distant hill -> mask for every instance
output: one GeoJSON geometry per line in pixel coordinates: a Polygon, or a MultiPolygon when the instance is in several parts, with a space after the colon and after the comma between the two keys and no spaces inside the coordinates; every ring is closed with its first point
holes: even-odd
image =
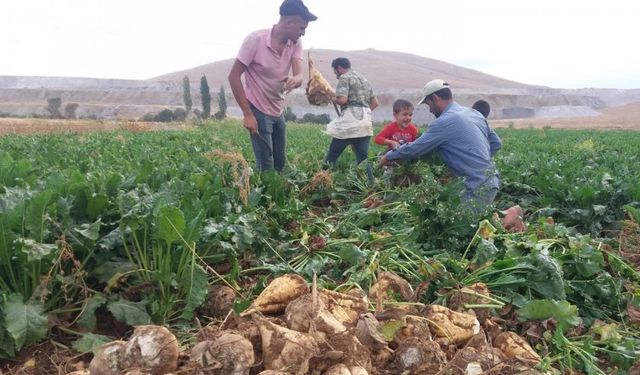
{"type": "MultiPolygon", "coordinates": [[[[493,108],[491,117],[500,118],[535,117],[540,116],[593,116],[598,114],[598,110],[610,104],[598,96],[599,89],[577,91],[555,89],[543,86],[529,85],[505,79],[438,60],[406,53],[370,49],[355,51],[346,51],[322,49],[313,49],[304,53],[304,82],[308,80],[308,54],[310,53],[315,65],[330,83],[335,84],[336,80],[330,65],[332,60],[337,57],[348,57],[352,63],[352,68],[363,74],[371,83],[381,102],[381,108],[374,112],[374,119],[381,121],[391,119],[390,107],[394,100],[401,97],[413,101],[419,100],[421,87],[427,82],[436,78],[444,79],[451,84],[456,100],[465,105],[470,105],[476,100],[481,98],[489,101],[493,108]]],[[[181,82],[185,75],[195,84],[199,84],[200,77],[205,75],[211,88],[228,87],[227,76],[235,59],[227,59],[197,67],[152,78],[151,80],[160,83],[181,82]]],[[[333,115],[331,108],[310,106],[306,101],[302,88],[293,92],[287,99],[287,105],[291,107],[296,114],[328,112],[333,115]]],[[[640,99],[640,89],[634,96],[623,90],[614,93],[610,89],[604,96],[614,105],[640,99]]],[[[426,106],[415,108],[414,121],[422,123],[432,118],[426,106]]],[[[236,107],[236,114],[240,113],[236,107]]]]}
{"type": "MultiPolygon", "coordinates": [[[[471,105],[475,100],[483,98],[492,104],[492,118],[509,118],[547,116],[593,116],[598,114],[598,110],[608,105],[594,91],[575,93],[570,90],[560,90],[547,87],[523,84],[430,58],[404,53],[370,49],[359,51],[344,51],[321,49],[315,49],[304,53],[305,83],[308,78],[307,60],[309,52],[319,71],[331,82],[335,84],[336,79],[331,68],[331,61],[337,57],[347,57],[351,62],[352,67],[364,75],[371,83],[382,106],[374,112],[374,119],[380,121],[392,119],[391,105],[396,98],[403,98],[413,101],[418,101],[422,85],[435,78],[440,78],[450,83],[456,100],[465,105],[471,105]]],[[[227,59],[197,67],[152,78],[151,80],[160,83],[181,82],[185,75],[192,81],[192,85],[198,85],[200,78],[205,75],[211,88],[228,87],[227,78],[234,59],[227,59]]],[[[299,117],[305,113],[334,113],[331,108],[309,106],[304,95],[304,88],[300,88],[289,95],[286,103],[299,117]]],[[[414,120],[418,123],[428,122],[432,117],[425,105],[414,110],[414,120]]],[[[231,99],[230,113],[240,115],[239,110],[231,99]]],[[[636,96],[640,101],[640,93],[636,96]]]]}
{"type": "MultiPolygon", "coordinates": [[[[374,112],[374,119],[380,121],[392,119],[391,105],[395,99],[400,98],[416,101],[419,97],[422,86],[431,79],[441,78],[451,83],[456,101],[468,106],[478,99],[486,99],[492,106],[491,118],[507,118],[597,116],[602,108],[640,101],[640,90],[594,89],[569,90],[530,85],[508,80],[434,59],[403,53],[370,49],[358,51],[346,51],[315,49],[310,52],[316,66],[329,81],[335,85],[336,80],[329,63],[336,57],[348,57],[352,62],[352,67],[367,77],[373,85],[382,106],[374,112]]],[[[227,77],[234,59],[227,59],[185,70],[173,72],[146,80],[131,80],[55,77],[26,77],[0,76],[0,115],[12,115],[27,116],[44,114],[48,97],[60,97],[64,103],[78,103],[77,115],[84,117],[112,118],[139,118],[146,113],[157,112],[165,108],[183,107],[182,82],[185,75],[190,78],[194,107],[200,107],[199,85],[201,76],[206,75],[214,101],[212,110],[217,106],[216,95],[220,87],[225,87],[227,93],[228,111],[229,115],[240,115],[239,110],[230,92],[227,77]]],[[[300,117],[306,113],[328,113],[334,117],[333,108],[312,106],[305,100],[304,85],[287,96],[286,103],[300,117]]],[[[431,117],[426,106],[420,106],[413,111],[415,123],[427,123],[431,117]]],[[[304,63],[305,85],[307,80],[307,50],[304,63]]]]}
{"type": "MultiPolygon", "coordinates": [[[[386,51],[371,49],[356,51],[346,51],[322,49],[313,49],[304,52],[305,83],[308,77],[307,58],[309,52],[317,68],[330,82],[335,82],[335,77],[330,65],[332,60],[338,57],[346,57],[352,62],[352,68],[360,72],[367,77],[376,92],[384,93],[388,92],[421,89],[425,83],[432,79],[439,78],[446,80],[455,88],[463,88],[478,91],[493,91],[497,89],[528,89],[535,87],[486,74],[478,71],[458,66],[442,61],[405,53],[386,51]]],[[[227,76],[235,59],[227,59],[186,70],[167,74],[150,79],[155,81],[181,82],[186,74],[193,82],[205,74],[211,87],[228,86],[227,76]]]]}

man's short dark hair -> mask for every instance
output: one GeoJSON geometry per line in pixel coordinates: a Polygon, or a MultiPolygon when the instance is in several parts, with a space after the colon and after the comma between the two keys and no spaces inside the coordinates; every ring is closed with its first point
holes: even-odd
{"type": "Polygon", "coordinates": [[[487,101],[480,99],[475,102],[472,106],[472,108],[479,112],[486,118],[489,116],[490,112],[490,105],[487,101]]]}
{"type": "Polygon", "coordinates": [[[338,67],[343,67],[341,68],[350,69],[351,67],[351,65],[350,60],[344,57],[340,57],[335,59],[334,59],[331,64],[332,68],[335,69],[338,67]]]}
{"type": "Polygon", "coordinates": [[[434,95],[435,95],[444,100],[447,100],[452,99],[452,92],[450,88],[444,88],[437,91],[430,95],[428,96],[431,97],[434,95]]]}
{"type": "Polygon", "coordinates": [[[393,104],[393,113],[399,113],[403,110],[413,110],[414,108],[413,104],[410,102],[404,99],[397,99],[393,104]]]}

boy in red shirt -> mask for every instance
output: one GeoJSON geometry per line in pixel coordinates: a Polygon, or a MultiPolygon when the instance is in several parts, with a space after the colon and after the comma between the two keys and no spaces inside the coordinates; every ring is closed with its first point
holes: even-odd
{"type": "Polygon", "coordinates": [[[417,127],[411,123],[414,108],[412,103],[403,99],[397,99],[393,105],[393,114],[395,121],[388,124],[375,136],[375,142],[380,145],[387,145],[389,150],[395,149],[402,144],[412,142],[416,140],[418,133],[417,127]]]}
{"type": "MultiPolygon", "coordinates": [[[[403,144],[412,142],[416,140],[418,135],[418,130],[416,126],[411,123],[414,107],[412,103],[403,99],[397,99],[393,105],[393,114],[395,121],[388,124],[375,136],[375,142],[380,145],[387,145],[388,149],[387,151],[395,149],[403,144]]],[[[393,173],[393,168],[390,164],[384,167],[383,179],[386,187],[392,187],[391,177],[393,173]]]]}

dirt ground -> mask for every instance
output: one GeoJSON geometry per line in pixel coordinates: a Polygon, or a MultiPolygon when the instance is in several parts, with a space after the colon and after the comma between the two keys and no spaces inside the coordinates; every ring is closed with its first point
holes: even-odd
{"type": "Polygon", "coordinates": [[[623,130],[640,130],[640,102],[635,102],[620,106],[607,108],[601,111],[601,115],[592,117],[560,118],[538,118],[516,119],[490,120],[491,126],[497,128],[504,128],[508,127],[519,128],[542,128],[547,127],[569,129],[597,129],[610,130],[614,129],[623,130]]]}
{"type": "Polygon", "coordinates": [[[118,130],[141,131],[172,130],[188,129],[190,126],[183,123],[158,123],[142,122],[120,121],[82,120],[46,119],[4,118],[0,118],[0,136],[8,134],[56,133],[57,132],[76,132],[99,131],[111,131],[118,130]]]}

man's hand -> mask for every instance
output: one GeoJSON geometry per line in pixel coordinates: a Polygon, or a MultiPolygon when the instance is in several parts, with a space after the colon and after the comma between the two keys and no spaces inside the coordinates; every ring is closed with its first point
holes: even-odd
{"type": "Polygon", "coordinates": [[[245,115],[243,119],[243,124],[246,129],[249,130],[250,134],[258,134],[258,126],[257,121],[254,115],[252,114],[250,115],[245,115]]]}
{"type": "Polygon", "coordinates": [[[348,99],[347,96],[346,96],[340,95],[342,96],[334,96],[332,99],[333,103],[339,105],[339,106],[343,106],[347,104],[348,103],[348,99]]]}
{"type": "Polygon", "coordinates": [[[400,146],[400,143],[393,140],[387,140],[387,145],[388,145],[392,148],[390,149],[394,149],[394,150],[400,146]]]}
{"type": "Polygon", "coordinates": [[[380,167],[384,167],[388,162],[386,154],[385,156],[384,154],[380,160],[379,159],[378,166],[380,167]]]}
{"type": "Polygon", "coordinates": [[[298,75],[294,76],[288,76],[283,79],[284,85],[284,91],[286,95],[294,89],[301,86],[303,80],[302,75],[298,75]]]}

